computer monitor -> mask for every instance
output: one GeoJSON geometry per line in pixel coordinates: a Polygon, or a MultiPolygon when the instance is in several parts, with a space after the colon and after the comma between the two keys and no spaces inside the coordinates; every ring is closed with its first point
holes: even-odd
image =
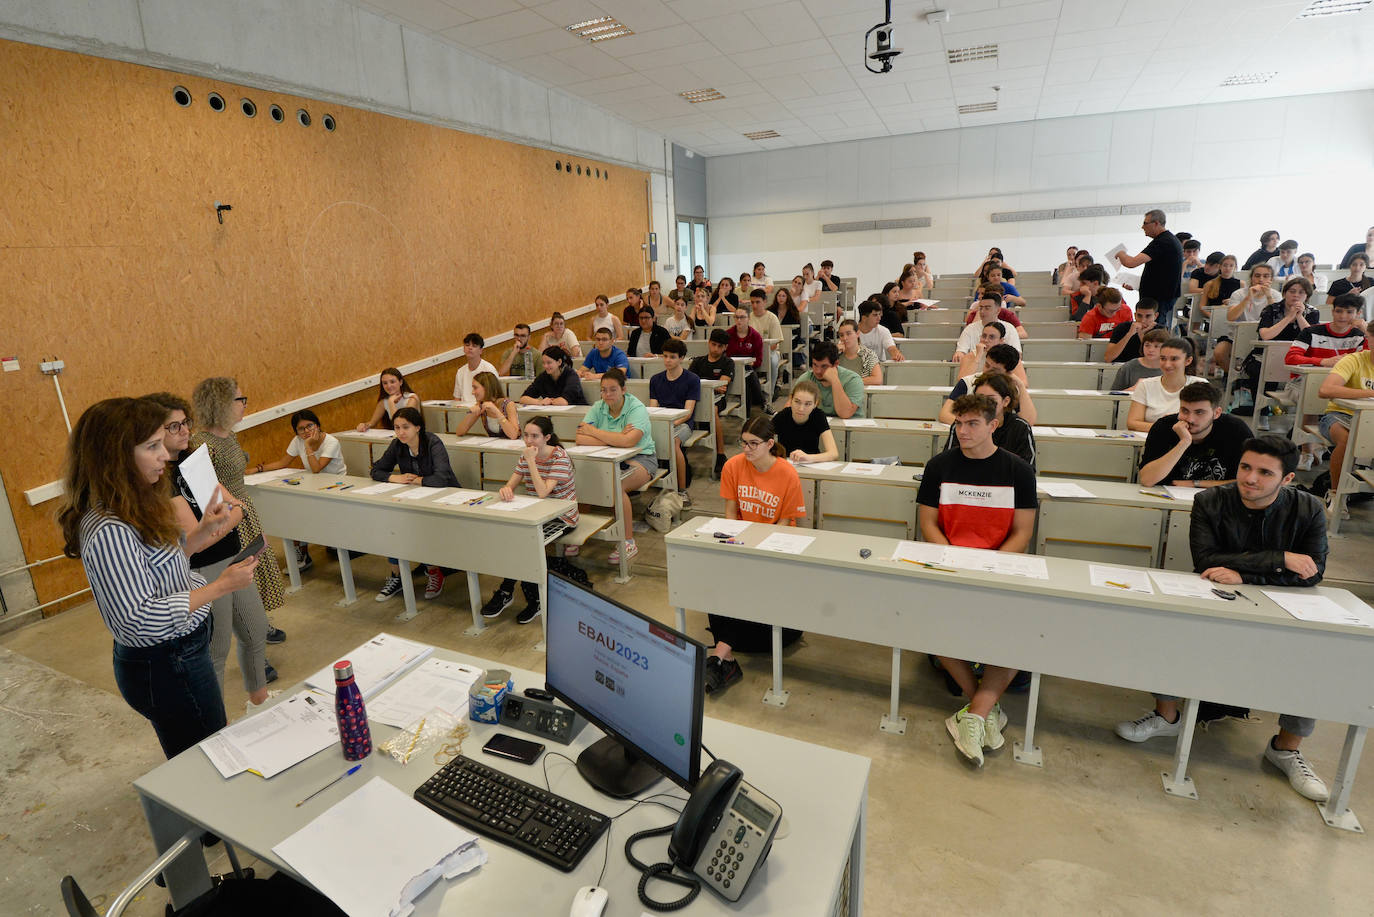
{"type": "Polygon", "coordinates": [[[645,615],[556,573],[548,574],[546,618],[546,689],[607,734],[582,752],[577,761],[578,770],[592,786],[619,799],[638,794],[658,780],[660,774],[690,790],[699,777],[704,695],[702,688],[706,647],[645,615]]]}

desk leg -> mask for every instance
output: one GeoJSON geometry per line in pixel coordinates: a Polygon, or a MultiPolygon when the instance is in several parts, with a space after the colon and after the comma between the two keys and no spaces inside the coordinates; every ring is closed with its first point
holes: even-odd
{"type": "Polygon", "coordinates": [[[418,615],[419,611],[416,605],[411,562],[404,558],[398,558],[399,569],[405,607],[393,620],[400,622],[410,621],[418,615]]]}
{"type": "Polygon", "coordinates": [[[1185,775],[1197,718],[1199,700],[1190,697],[1186,702],[1182,714],[1184,718],[1183,727],[1177,739],[1174,771],[1162,773],[1163,789],[1168,794],[1196,800],[1198,796],[1192,779],[1185,775]]]}
{"type": "MultiPolygon", "coordinates": [[[[172,905],[176,910],[185,907],[197,897],[211,888],[211,879],[203,853],[198,842],[171,863],[163,873],[172,905]]],[[[151,799],[146,797],[139,797],[155,847],[159,854],[166,850],[190,829],[196,825],[151,799]]]]}
{"type": "Polygon", "coordinates": [[[299,567],[297,559],[297,543],[290,539],[283,539],[283,543],[288,577],[290,585],[287,590],[287,594],[298,592],[302,587],[299,567]]]}
{"type": "Polygon", "coordinates": [[[1039,672],[1033,672],[1028,697],[1027,715],[1023,741],[1013,743],[1013,758],[1018,763],[1043,768],[1042,750],[1034,742],[1034,733],[1038,707],[1038,697],[1042,678],[1039,672]]]}
{"type": "Polygon", "coordinates": [[[907,718],[899,714],[899,699],[902,650],[898,647],[893,647],[890,695],[890,711],[880,719],[880,731],[900,735],[905,735],[907,718]]]}
{"type": "Polygon", "coordinates": [[[355,603],[357,599],[354,577],[351,566],[351,556],[348,548],[336,548],[337,552],[341,579],[344,591],[344,598],[335,604],[339,606],[346,606],[355,603]]]}
{"type": "Polygon", "coordinates": [[[1355,814],[1348,806],[1367,731],[1366,727],[1349,725],[1331,795],[1327,803],[1318,803],[1317,808],[1328,826],[1357,833],[1364,833],[1362,826],[1355,814]]]}
{"type": "Polygon", "coordinates": [[[686,633],[686,616],[684,607],[679,606],[675,608],[676,620],[676,629],[681,633],[686,633]]]}
{"type": "Polygon", "coordinates": [[[481,597],[480,586],[477,573],[468,570],[467,576],[472,622],[471,626],[464,630],[464,636],[474,637],[479,635],[487,628],[480,615],[480,601],[481,597]]]}
{"type": "Polygon", "coordinates": [[[765,694],[763,698],[764,704],[780,707],[786,706],[790,696],[789,692],[782,688],[782,661],[781,657],[782,645],[782,627],[774,625],[772,629],[772,653],[773,685],[765,694]]]}
{"type": "Polygon", "coordinates": [[[860,800],[859,815],[851,845],[848,867],[848,917],[861,917],[863,900],[863,875],[866,822],[867,789],[860,800]]]}
{"type": "MultiPolygon", "coordinates": [[[[624,509],[626,501],[621,492],[615,494],[616,514],[619,524],[620,531],[619,550],[619,571],[614,580],[618,584],[628,583],[630,579],[627,540],[633,536],[633,519],[626,517],[624,509]]],[[[612,463],[614,486],[618,492],[622,490],[616,463],[612,463]]]]}
{"type": "Polygon", "coordinates": [[[545,560],[545,567],[538,584],[540,607],[541,638],[533,647],[536,652],[546,652],[547,636],[547,610],[548,606],[547,571],[547,563],[545,560]]]}

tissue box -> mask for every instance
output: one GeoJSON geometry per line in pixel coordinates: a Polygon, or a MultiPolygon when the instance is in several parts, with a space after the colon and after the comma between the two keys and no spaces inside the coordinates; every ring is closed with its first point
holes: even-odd
{"type": "Polygon", "coordinates": [[[472,721],[495,724],[499,722],[503,703],[506,697],[513,689],[513,682],[509,670],[488,670],[485,675],[472,684],[469,691],[469,716],[472,721]]]}

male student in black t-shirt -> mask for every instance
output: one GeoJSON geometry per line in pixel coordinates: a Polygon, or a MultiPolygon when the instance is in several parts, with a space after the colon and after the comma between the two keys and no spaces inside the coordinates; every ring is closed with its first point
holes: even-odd
{"type": "MultiPolygon", "coordinates": [[[[700,396],[700,377],[681,366],[686,354],[685,343],[676,339],[669,339],[663,343],[661,351],[666,370],[653,376],[649,383],[650,407],[682,408],[694,412],[700,396]]],[[[684,505],[690,505],[687,489],[691,481],[691,469],[682,448],[691,434],[693,423],[690,417],[686,422],[674,425],[673,440],[679,485],[679,495],[684,498],[684,505]]]]}
{"type": "Polygon", "coordinates": [[[1140,296],[1156,300],[1160,324],[1167,328],[1171,326],[1175,302],[1180,294],[1183,254],[1182,244],[1173,233],[1165,228],[1166,216],[1161,209],[1151,209],[1143,217],[1142,230],[1152,241],[1137,255],[1119,254],[1118,259],[1122,267],[1131,268],[1143,265],[1142,275],[1139,287],[1140,296]]]}
{"type": "Polygon", "coordinates": [[[1118,363],[1126,363],[1141,356],[1143,336],[1155,326],[1158,315],[1158,304],[1152,299],[1142,296],[1137,303],[1132,323],[1119,323],[1112,331],[1109,344],[1104,355],[1105,362],[1118,363]]]}
{"type": "MultiPolygon", "coordinates": [[[[960,446],[933,457],[927,464],[917,494],[919,531],[924,542],[1012,552],[1026,552],[1035,526],[1037,500],[1034,471],[1023,460],[993,444],[997,412],[996,402],[988,395],[972,394],[955,399],[953,428],[960,446]]],[[[998,749],[1005,743],[1002,731],[1007,721],[998,701],[1018,672],[1015,668],[985,665],[980,680],[969,661],[941,656],[944,669],[957,682],[970,702],[945,721],[958,751],[978,767],[984,763],[983,748],[998,749]]]]}
{"type": "Polygon", "coordinates": [[[1189,487],[1210,487],[1234,481],[1243,445],[1253,435],[1246,423],[1235,415],[1222,413],[1222,394],[1211,382],[1202,381],[1187,384],[1179,393],[1180,407],[1178,413],[1163,416],[1152,424],[1143,451],[1138,481],[1144,486],[1167,485],[1189,487]]]}
{"type": "Polygon", "coordinates": [[[719,413],[725,402],[735,368],[733,360],[726,355],[729,344],[729,332],[722,328],[713,328],[708,339],[708,354],[696,357],[690,364],[690,371],[703,380],[711,381],[722,380],[725,384],[719,387],[713,404],[716,455],[712,477],[718,478],[725,462],[723,431],[719,413]]]}
{"type": "Polygon", "coordinates": [[[828,259],[821,262],[820,270],[815,278],[821,283],[821,292],[839,292],[841,289],[840,278],[833,276],[833,262],[828,259]]]}

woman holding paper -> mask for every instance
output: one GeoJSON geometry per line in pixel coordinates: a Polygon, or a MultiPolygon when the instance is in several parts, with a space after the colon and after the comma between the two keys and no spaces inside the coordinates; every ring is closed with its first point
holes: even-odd
{"type": "MultiPolygon", "coordinates": [[[[565,448],[561,445],[549,417],[543,415],[532,418],[523,427],[524,450],[513,474],[499,492],[500,499],[508,503],[515,498],[515,488],[523,482],[527,494],[534,497],[570,500],[575,505],[556,520],[566,528],[576,527],[578,520],[573,464],[565,448]]],[[[515,580],[507,577],[480,611],[484,618],[495,618],[513,603],[515,580]]],[[[517,624],[528,624],[540,615],[540,597],[537,583],[522,582],[521,586],[527,605],[516,617],[517,624]]]]}
{"type": "Polygon", "coordinates": [[[222,696],[210,656],[211,603],[219,597],[252,584],[257,557],[230,566],[211,584],[190,570],[187,555],[221,539],[232,528],[231,507],[222,500],[188,533],[179,528],[164,475],[168,457],[164,442],[167,411],[157,403],[143,399],[115,398],[95,403],[82,414],[68,441],[64,502],[58,517],[64,536],[64,555],[81,560],[101,617],[113,635],[114,678],[125,701],[152,723],[166,757],[171,758],[227,725],[222,696]]]}
{"type": "MultiPolygon", "coordinates": [[[[371,467],[371,476],[374,481],[438,487],[456,487],[460,485],[450,463],[446,448],[437,435],[427,431],[422,413],[417,408],[408,407],[398,410],[393,420],[396,436],[384,453],[371,467]]],[[[396,558],[388,558],[392,570],[376,597],[376,601],[382,602],[402,592],[399,564],[396,558]]],[[[441,592],[446,575],[454,570],[431,565],[427,567],[428,579],[425,595],[427,599],[436,598],[441,592]]]]}
{"type": "MultiPolygon", "coordinates": [[[[277,673],[265,659],[266,634],[270,626],[258,590],[254,587],[246,587],[218,597],[211,602],[212,630],[209,648],[217,682],[223,691],[224,672],[232,636],[238,637],[238,657],[245,691],[249,696],[250,711],[268,698],[268,684],[277,679],[277,673]]],[[[169,455],[168,476],[172,483],[172,502],[180,527],[189,535],[201,521],[204,515],[191,487],[181,473],[180,464],[192,454],[188,448],[193,420],[191,406],[179,396],[163,392],[144,397],[166,409],[164,445],[169,455]]],[[[242,520],[242,509],[221,485],[218,490],[221,502],[230,506],[230,529],[222,538],[189,557],[190,569],[208,582],[218,579],[238,551],[239,540],[235,529],[242,520]]]]}
{"type": "MultiPolygon", "coordinates": [[[[193,391],[193,404],[203,428],[192,437],[189,447],[193,450],[204,444],[207,448],[218,480],[243,507],[243,519],[238,528],[240,548],[249,544],[262,532],[258,514],[249,497],[243,480],[249,457],[236,438],[234,428],[243,418],[248,400],[232,377],[213,377],[201,381],[193,391]]],[[[274,552],[268,549],[262,553],[254,576],[266,611],[270,613],[283,605],[285,592],[280,568],[274,552]]],[[[272,644],[284,642],[286,635],[282,630],[268,625],[267,642],[272,644]]],[[[260,462],[256,467],[259,471],[263,468],[260,462]]]]}

